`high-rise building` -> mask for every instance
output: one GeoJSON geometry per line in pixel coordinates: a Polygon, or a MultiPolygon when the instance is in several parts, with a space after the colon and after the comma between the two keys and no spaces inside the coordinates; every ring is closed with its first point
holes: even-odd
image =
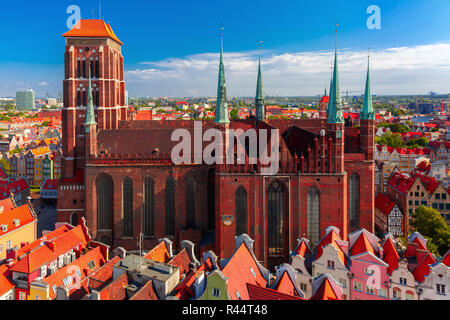
{"type": "Polygon", "coordinates": [[[34,90],[30,89],[28,90],[20,91],[16,92],[16,108],[19,109],[34,109],[35,105],[35,95],[34,90]]]}

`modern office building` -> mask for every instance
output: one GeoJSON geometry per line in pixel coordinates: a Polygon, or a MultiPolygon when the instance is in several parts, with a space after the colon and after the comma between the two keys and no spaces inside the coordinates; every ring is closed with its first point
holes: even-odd
{"type": "Polygon", "coordinates": [[[16,92],[16,108],[19,109],[34,109],[35,105],[35,95],[34,90],[30,89],[28,90],[20,91],[16,92]]]}

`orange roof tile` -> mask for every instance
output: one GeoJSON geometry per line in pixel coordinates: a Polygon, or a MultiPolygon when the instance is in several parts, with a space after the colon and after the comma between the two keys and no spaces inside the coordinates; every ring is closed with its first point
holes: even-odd
{"type": "Polygon", "coordinates": [[[155,261],[163,263],[167,263],[170,259],[170,256],[166,246],[164,242],[160,242],[158,245],[151,250],[145,255],[144,254],[144,258],[155,261]]]}
{"type": "Polygon", "coordinates": [[[323,281],[320,286],[317,290],[315,294],[311,297],[311,300],[340,300],[340,299],[334,289],[327,276],[323,281]]]}
{"type": "Polygon", "coordinates": [[[342,240],[341,239],[339,235],[334,228],[330,228],[328,232],[319,242],[317,246],[317,251],[316,260],[320,258],[322,256],[324,247],[329,244],[333,245],[337,250],[338,251],[338,255],[341,261],[345,266],[346,264],[346,258],[344,253],[341,248],[336,241],[342,240]]]}
{"type": "Polygon", "coordinates": [[[73,248],[79,245],[86,247],[87,241],[81,225],[80,225],[68,231],[59,237],[53,240],[47,238],[49,242],[46,242],[42,245],[40,245],[40,240],[33,242],[38,242],[39,246],[38,246],[15,264],[10,270],[29,274],[42,266],[51,262],[63,254],[69,251],[73,248]]]}
{"type": "Polygon", "coordinates": [[[191,261],[186,249],[183,249],[168,262],[169,265],[173,265],[179,267],[180,269],[180,278],[186,273],[190,271],[190,270],[189,266],[191,261]]]}
{"type": "Polygon", "coordinates": [[[425,276],[429,274],[430,273],[430,269],[429,265],[434,264],[436,261],[433,257],[431,253],[428,252],[413,271],[414,278],[420,283],[424,281],[425,280],[425,276]]]}
{"type": "Polygon", "coordinates": [[[362,253],[369,252],[375,255],[375,253],[374,249],[372,245],[369,241],[366,236],[362,231],[360,235],[351,248],[351,256],[356,255],[362,253]]]}
{"type": "Polygon", "coordinates": [[[83,19],[78,21],[78,22],[73,29],[63,34],[63,37],[99,37],[103,38],[105,37],[110,38],[122,45],[123,44],[118,38],[113,31],[110,25],[106,23],[102,20],[95,19],[83,20],[83,19]]]}
{"type": "Polygon", "coordinates": [[[3,200],[0,200],[0,208],[3,207],[3,212],[5,212],[14,208],[14,205],[11,198],[9,197],[3,200]]]}
{"type": "Polygon", "coordinates": [[[249,300],[263,301],[278,300],[306,300],[302,298],[274,290],[269,288],[257,286],[257,285],[247,283],[246,285],[249,296],[249,300]]]}
{"type": "Polygon", "coordinates": [[[305,240],[306,239],[302,239],[298,247],[295,252],[296,252],[296,254],[304,258],[306,254],[310,254],[311,252],[309,247],[305,240]]]}
{"type": "Polygon", "coordinates": [[[9,280],[7,276],[6,275],[7,270],[8,272],[8,267],[7,265],[4,265],[0,266],[0,296],[1,296],[5,294],[9,291],[13,289],[15,286],[13,282],[9,280]]]}
{"type": "Polygon", "coordinates": [[[223,269],[222,272],[228,279],[228,291],[232,300],[238,300],[237,294],[239,294],[242,300],[248,300],[249,296],[246,284],[248,283],[265,287],[267,283],[257,264],[244,241],[233,255],[223,269]]]}
{"type": "Polygon", "coordinates": [[[295,285],[292,280],[287,271],[285,271],[274,289],[275,290],[282,293],[288,294],[294,296],[299,296],[299,293],[298,293],[295,285]]]}
{"type": "Polygon", "coordinates": [[[23,206],[4,211],[3,213],[0,213],[0,225],[7,226],[7,231],[3,232],[3,231],[0,227],[0,236],[4,235],[22,227],[28,224],[36,221],[35,217],[34,217],[29,205],[23,205],[23,206]],[[15,225],[15,221],[18,221],[18,226],[15,225]]]}
{"type": "Polygon", "coordinates": [[[383,245],[383,261],[385,261],[389,266],[387,270],[389,274],[393,274],[391,273],[398,268],[399,260],[399,255],[395,247],[394,241],[393,241],[389,236],[383,245]]]}
{"type": "Polygon", "coordinates": [[[69,291],[69,295],[79,288],[75,285],[87,277],[92,273],[92,271],[97,269],[101,266],[106,263],[106,257],[102,254],[100,245],[89,251],[85,254],[81,256],[73,262],[63,267],[53,274],[45,278],[43,282],[49,284],[49,296],[52,300],[56,298],[56,293],[53,289],[53,286],[57,287],[65,285],[63,280],[69,276],[72,278],[73,286],[68,287],[69,291]],[[94,266],[91,268],[88,264],[92,261],[94,262],[94,266]],[[79,270],[79,274],[78,274],[76,270],[79,270]]]}

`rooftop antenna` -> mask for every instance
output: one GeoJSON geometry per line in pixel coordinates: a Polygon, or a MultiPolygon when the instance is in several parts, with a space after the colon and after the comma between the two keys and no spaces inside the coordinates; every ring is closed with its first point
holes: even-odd
{"type": "Polygon", "coordinates": [[[99,1],[99,19],[102,19],[101,6],[101,1],[99,1]]]}

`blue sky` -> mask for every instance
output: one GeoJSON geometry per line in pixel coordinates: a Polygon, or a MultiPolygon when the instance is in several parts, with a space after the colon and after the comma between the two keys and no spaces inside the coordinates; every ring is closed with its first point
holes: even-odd
{"type": "MultiPolygon", "coordinates": [[[[124,50],[127,86],[131,96],[184,95],[215,95],[215,57],[207,54],[217,53],[219,27],[222,22],[225,29],[226,68],[229,93],[235,95],[253,95],[256,73],[252,71],[256,62],[258,40],[263,40],[263,68],[266,64],[265,89],[268,94],[307,95],[322,92],[327,82],[327,55],[334,45],[333,32],[337,20],[339,24],[339,47],[343,55],[342,81],[346,90],[358,90],[359,78],[364,79],[363,53],[370,46],[374,56],[374,81],[377,85],[376,73],[379,69],[379,90],[374,87],[374,93],[423,93],[427,90],[450,92],[450,84],[446,62],[439,64],[436,60],[450,55],[448,44],[450,40],[450,0],[379,1],[375,0],[316,1],[292,0],[272,1],[260,0],[200,0],[190,1],[130,0],[126,1],[102,0],[102,15],[125,45],[124,50]],[[394,60],[392,67],[396,70],[390,79],[386,74],[387,67],[377,68],[377,55],[382,65],[395,48],[402,48],[404,54],[408,53],[419,58],[412,68],[404,65],[399,71],[394,60]],[[365,12],[370,5],[378,5],[381,10],[381,30],[368,30],[366,23],[370,15],[365,12]],[[295,69],[296,65],[289,66],[289,61],[306,66],[295,73],[282,71],[295,69]],[[317,52],[325,53],[322,59],[316,59],[317,52]],[[399,85],[398,80],[404,78],[405,82],[399,85]],[[361,65],[357,71],[351,68],[361,65]],[[207,69],[197,66],[208,65],[207,69]]],[[[38,1],[3,2],[0,14],[0,27],[2,31],[2,42],[9,50],[0,50],[0,95],[14,95],[17,88],[30,86],[41,96],[48,92],[53,95],[62,90],[64,39],[60,36],[66,31],[67,7],[74,4],[81,8],[82,18],[99,18],[99,1],[76,0],[38,1]]],[[[397,61],[403,62],[405,57],[397,53],[397,61]]]]}

